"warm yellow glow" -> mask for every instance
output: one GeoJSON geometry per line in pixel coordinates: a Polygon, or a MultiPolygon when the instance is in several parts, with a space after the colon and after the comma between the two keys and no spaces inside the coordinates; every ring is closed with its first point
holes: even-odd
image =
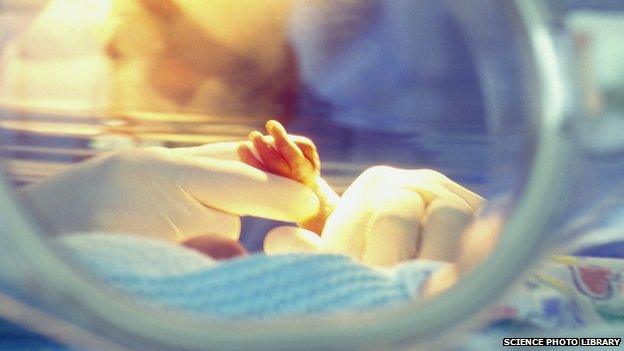
{"type": "Polygon", "coordinates": [[[288,52],[285,30],[290,1],[273,0],[52,0],[43,8],[34,5],[31,23],[3,48],[0,76],[0,104],[51,111],[73,111],[93,115],[122,114],[127,111],[192,112],[196,114],[273,115],[282,113],[282,106],[278,104],[280,94],[288,89],[295,72],[288,52]]]}
{"type": "Polygon", "coordinates": [[[57,0],[49,2],[42,10],[35,6],[25,9],[20,12],[5,14],[16,18],[32,16],[30,24],[22,30],[15,30],[16,35],[3,48],[0,64],[0,105],[24,108],[30,108],[38,110],[95,112],[102,109],[105,99],[106,89],[109,73],[108,60],[103,56],[101,43],[111,4],[109,0],[57,0]]]}
{"type": "Polygon", "coordinates": [[[99,134],[102,130],[100,126],[78,123],[61,123],[39,122],[15,121],[2,121],[0,124],[0,128],[10,130],[14,130],[51,135],[76,136],[93,136],[99,134]]]}
{"type": "Polygon", "coordinates": [[[110,106],[115,110],[200,111],[210,114],[235,114],[256,115],[279,114],[281,106],[276,106],[272,99],[288,86],[290,77],[269,78],[289,65],[285,29],[290,1],[272,0],[132,0],[114,0],[111,12],[110,40],[107,44],[107,49],[114,61],[113,85],[111,89],[110,106]],[[253,90],[268,79],[272,82],[260,91],[253,90]]]}

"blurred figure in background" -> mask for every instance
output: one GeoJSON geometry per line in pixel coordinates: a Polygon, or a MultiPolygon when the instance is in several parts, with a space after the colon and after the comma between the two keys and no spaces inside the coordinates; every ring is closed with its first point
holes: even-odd
{"type": "MultiPolygon", "coordinates": [[[[138,111],[192,113],[225,116],[253,116],[264,119],[291,114],[297,87],[297,64],[285,34],[291,1],[265,0],[243,1],[204,0],[53,0],[25,5],[25,14],[38,13],[36,17],[22,24],[2,29],[7,36],[2,39],[10,42],[3,53],[0,75],[0,93],[2,100],[52,110],[110,114],[138,111]]],[[[8,23],[18,23],[17,18],[8,23]]]]}
{"type": "Polygon", "coordinates": [[[468,49],[468,44],[446,1],[379,0],[349,1],[296,1],[290,21],[290,37],[298,58],[301,80],[308,89],[308,99],[301,104],[300,114],[316,118],[323,117],[327,123],[343,127],[343,138],[349,139],[352,160],[370,163],[428,163],[427,153],[434,152],[444,135],[453,135],[459,125],[463,129],[483,131],[485,113],[477,73],[468,49]],[[365,145],[375,145],[375,150],[365,145]]]}
{"type": "Polygon", "coordinates": [[[124,110],[174,110],[207,114],[266,117],[290,115],[297,87],[297,65],[290,46],[285,37],[286,19],[290,9],[290,1],[257,0],[253,1],[191,0],[136,0],[128,1],[114,0],[111,9],[109,39],[106,45],[106,52],[113,62],[114,78],[111,105],[124,110]]]}
{"type": "MultiPolygon", "coordinates": [[[[38,92],[32,100],[41,103],[47,95],[64,97],[84,103],[85,108],[97,107],[104,115],[132,115],[133,111],[173,112],[249,117],[250,125],[273,117],[282,120],[292,132],[313,137],[327,165],[326,176],[334,172],[350,180],[369,166],[380,163],[409,168],[436,168],[463,182],[467,179],[453,170],[475,169],[482,174],[485,153],[466,149],[472,145],[460,144],[458,152],[450,152],[448,138],[470,129],[482,130],[484,114],[477,76],[464,39],[445,2],[398,0],[249,0],[239,1],[217,0],[55,0],[48,3],[42,13],[16,41],[17,64],[5,70],[16,75],[4,75],[2,86],[22,97],[24,93],[38,92]],[[357,166],[347,169],[332,169],[332,164],[357,166]]],[[[249,228],[249,232],[266,233],[268,228],[249,228]]]]}

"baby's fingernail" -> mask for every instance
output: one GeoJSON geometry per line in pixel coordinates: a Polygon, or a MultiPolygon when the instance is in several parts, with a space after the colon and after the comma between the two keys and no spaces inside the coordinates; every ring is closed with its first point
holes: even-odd
{"type": "Polygon", "coordinates": [[[262,138],[262,134],[260,132],[256,131],[253,131],[249,133],[248,138],[252,140],[260,137],[261,138],[262,138]]]}

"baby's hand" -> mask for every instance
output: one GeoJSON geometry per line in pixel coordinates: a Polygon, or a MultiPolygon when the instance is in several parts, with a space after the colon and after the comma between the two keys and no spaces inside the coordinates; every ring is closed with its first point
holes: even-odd
{"type": "Polygon", "coordinates": [[[314,190],[316,186],[317,178],[320,174],[320,160],[315,146],[310,139],[302,137],[288,136],[283,126],[275,120],[271,120],[266,123],[266,128],[268,135],[262,135],[259,131],[254,131],[249,134],[249,142],[243,142],[238,149],[238,153],[241,160],[246,163],[257,168],[292,179],[306,185],[314,190]]]}
{"type": "Polygon", "coordinates": [[[315,192],[321,201],[320,212],[314,217],[302,223],[298,223],[301,227],[320,234],[327,218],[334,208],[339,197],[320,176],[320,160],[314,143],[308,138],[296,136],[289,136],[283,126],[277,121],[271,120],[266,123],[267,136],[257,131],[251,132],[248,140],[241,143],[238,149],[238,153],[240,160],[256,168],[295,180],[307,186],[315,192]]]}

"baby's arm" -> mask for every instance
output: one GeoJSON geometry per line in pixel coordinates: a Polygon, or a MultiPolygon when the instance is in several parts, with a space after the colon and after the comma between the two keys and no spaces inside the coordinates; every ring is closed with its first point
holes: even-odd
{"type": "Polygon", "coordinates": [[[320,160],[315,146],[311,140],[303,137],[289,136],[284,128],[279,122],[273,120],[266,122],[266,129],[269,135],[262,135],[259,131],[250,132],[249,140],[241,143],[238,150],[238,154],[241,161],[259,169],[292,179],[306,185],[316,193],[320,200],[321,205],[318,213],[314,217],[297,224],[302,228],[310,230],[320,235],[327,219],[335,207],[339,197],[320,176],[320,160]]]}

